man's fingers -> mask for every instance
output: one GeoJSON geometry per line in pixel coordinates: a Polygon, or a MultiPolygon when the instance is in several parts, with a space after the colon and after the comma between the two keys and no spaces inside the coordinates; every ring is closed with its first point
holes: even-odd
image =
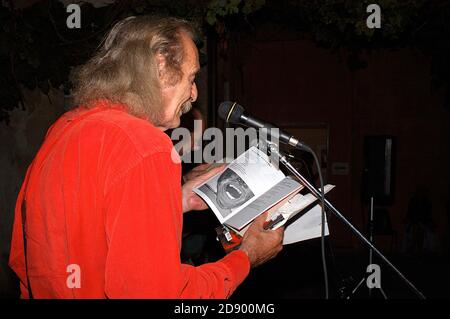
{"type": "Polygon", "coordinates": [[[216,168],[216,167],[220,168],[224,168],[226,165],[227,164],[209,163],[205,163],[197,166],[192,169],[193,172],[199,172],[204,171],[206,172],[216,168]]]}
{"type": "Polygon", "coordinates": [[[205,180],[211,177],[220,172],[223,168],[221,167],[216,167],[212,168],[209,168],[205,173],[201,175],[204,180],[205,180]]]}
{"type": "Polygon", "coordinates": [[[275,230],[273,230],[273,231],[282,235],[284,234],[284,229],[285,231],[284,226],[282,226],[280,227],[275,230]]]}
{"type": "Polygon", "coordinates": [[[212,165],[211,163],[204,163],[206,164],[201,164],[193,168],[192,171],[201,171],[205,170],[205,171],[209,169],[212,165]]]}
{"type": "Polygon", "coordinates": [[[225,169],[226,165],[227,164],[222,164],[212,163],[208,169],[206,170],[209,171],[214,171],[218,173],[219,172],[225,169]]]}
{"type": "Polygon", "coordinates": [[[195,173],[196,177],[191,175],[187,182],[191,182],[192,187],[195,187],[199,185],[215,175],[220,172],[223,168],[219,167],[217,168],[213,168],[210,170],[209,170],[202,172],[199,171],[196,175],[195,173]]]}
{"type": "Polygon", "coordinates": [[[202,181],[205,181],[211,177],[217,174],[224,169],[224,166],[220,166],[218,167],[214,167],[210,168],[203,173],[204,174],[199,175],[199,177],[201,176],[202,181]]]}
{"type": "Polygon", "coordinates": [[[277,229],[273,231],[280,237],[280,241],[282,242],[284,237],[284,226],[282,226],[277,229]]]}

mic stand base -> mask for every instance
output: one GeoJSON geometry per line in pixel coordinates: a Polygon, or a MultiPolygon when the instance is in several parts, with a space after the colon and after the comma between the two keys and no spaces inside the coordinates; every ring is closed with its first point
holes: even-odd
{"type": "MultiPolygon", "coordinates": [[[[370,205],[370,209],[369,230],[369,239],[372,244],[373,244],[374,223],[374,219],[373,196],[371,198],[370,205]]],[[[364,275],[358,284],[346,298],[346,299],[350,299],[351,296],[353,296],[364,281],[367,281],[368,276],[364,275]]],[[[369,254],[369,265],[373,265],[373,253],[372,249],[370,249],[369,254]]],[[[375,287],[375,288],[380,289],[381,294],[383,295],[384,299],[387,299],[387,296],[383,290],[381,286],[381,283],[379,283],[379,287],[375,287]]],[[[369,300],[372,296],[372,290],[373,288],[368,287],[369,291],[368,290],[368,294],[369,300]]]]}

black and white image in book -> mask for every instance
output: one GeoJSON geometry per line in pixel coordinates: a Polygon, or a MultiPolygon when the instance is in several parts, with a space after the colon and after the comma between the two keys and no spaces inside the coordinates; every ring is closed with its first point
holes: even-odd
{"type": "Polygon", "coordinates": [[[241,177],[231,169],[228,168],[216,178],[198,188],[202,192],[213,202],[223,218],[225,218],[232,213],[232,209],[242,205],[255,196],[249,187],[241,177]]]}
{"type": "Polygon", "coordinates": [[[221,223],[225,223],[239,230],[246,226],[250,221],[288,196],[298,192],[302,187],[298,182],[291,178],[285,176],[283,172],[271,162],[269,157],[255,146],[242,154],[227,166],[223,172],[211,178],[204,183],[198,186],[194,191],[205,200],[214,212],[221,223]]]}

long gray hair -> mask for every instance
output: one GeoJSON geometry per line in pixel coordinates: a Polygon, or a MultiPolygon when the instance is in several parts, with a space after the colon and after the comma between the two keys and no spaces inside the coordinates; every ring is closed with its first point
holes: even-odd
{"type": "Polygon", "coordinates": [[[84,65],[75,70],[73,79],[74,85],[73,95],[75,104],[91,108],[96,100],[105,99],[115,103],[123,103],[127,108],[128,112],[136,116],[150,120],[154,124],[158,124],[162,116],[161,101],[161,74],[155,56],[160,53],[165,59],[164,67],[165,78],[169,78],[172,85],[178,83],[182,76],[181,66],[184,58],[184,52],[180,37],[183,31],[194,41],[196,35],[193,26],[185,20],[169,17],[141,16],[136,17],[132,16],[120,21],[112,28],[93,57],[84,65]]]}

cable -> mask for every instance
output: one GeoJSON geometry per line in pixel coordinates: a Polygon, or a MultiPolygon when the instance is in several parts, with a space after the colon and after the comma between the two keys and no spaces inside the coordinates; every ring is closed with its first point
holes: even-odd
{"type": "Polygon", "coordinates": [[[325,221],[326,223],[325,214],[325,201],[324,203],[325,195],[324,186],[322,174],[320,164],[316,154],[309,146],[303,145],[303,149],[309,152],[314,158],[317,168],[319,176],[320,184],[320,192],[321,196],[320,196],[322,216],[321,231],[321,249],[323,269],[324,274],[325,292],[325,299],[329,299],[328,275],[325,252],[325,221]]]}

